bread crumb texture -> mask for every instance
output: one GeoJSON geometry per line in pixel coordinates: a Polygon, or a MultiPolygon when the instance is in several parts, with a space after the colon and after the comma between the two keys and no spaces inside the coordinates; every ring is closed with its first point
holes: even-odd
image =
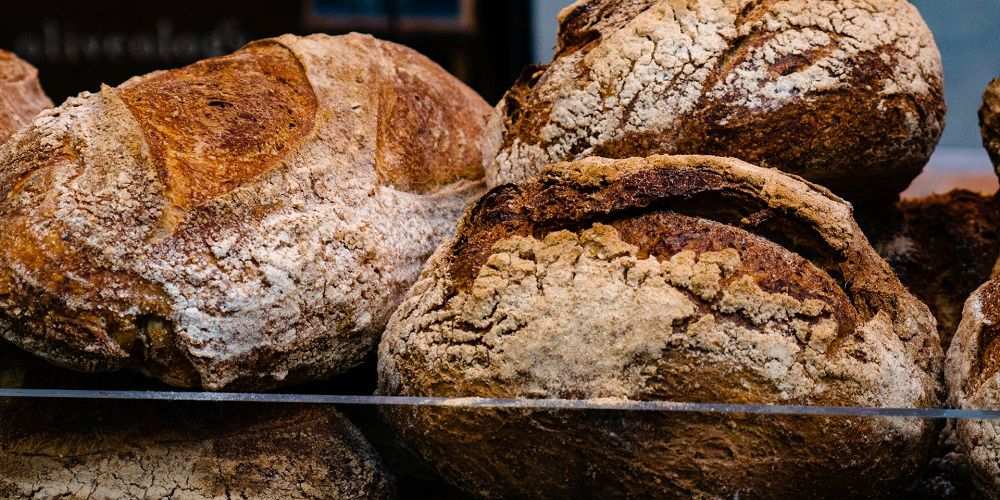
{"type": "Polygon", "coordinates": [[[482,192],[480,137],[491,110],[480,97],[427,59],[411,50],[364,35],[283,37],[253,43],[231,55],[202,61],[188,67],[133,78],[119,87],[85,93],[44,114],[0,150],[0,335],[57,364],[80,370],[108,370],[132,366],[174,385],[208,388],[262,388],[328,376],[354,366],[373,348],[389,315],[436,245],[452,231],[466,201],[482,192]],[[422,103],[423,115],[400,114],[414,98],[422,103]]]}
{"type": "Polygon", "coordinates": [[[20,129],[30,124],[34,116],[44,109],[52,107],[52,102],[44,93],[38,80],[38,74],[35,68],[12,53],[0,49],[0,144],[4,143],[8,138],[20,129]]]}
{"type": "MultiPolygon", "coordinates": [[[[422,396],[614,399],[894,407],[922,407],[939,405],[941,350],[929,310],[907,293],[859,232],[844,201],[782,174],[731,159],[663,156],[619,161],[591,159],[555,165],[527,184],[497,187],[468,209],[455,237],[439,249],[388,324],[379,350],[380,393],[422,396]]],[[[467,490],[486,497],[550,497],[599,492],[614,496],[788,497],[805,494],[802,485],[821,484],[828,495],[888,496],[916,473],[935,435],[932,423],[900,419],[871,420],[660,415],[608,417],[584,413],[474,410],[384,409],[403,436],[446,476],[467,490]],[[862,481],[842,482],[843,474],[856,474],[862,481]]]]}
{"type": "Polygon", "coordinates": [[[596,155],[619,158],[657,154],[710,154],[733,157],[798,174],[854,199],[896,195],[920,172],[942,132],[944,109],[940,53],[917,9],[905,0],[704,0],[692,2],[668,0],[579,0],[560,12],[558,44],[552,63],[526,71],[500,103],[490,128],[491,146],[486,155],[489,186],[522,181],[548,163],[596,155]]]}
{"type": "MultiPolygon", "coordinates": [[[[981,286],[966,301],[961,322],[949,348],[945,373],[949,391],[950,403],[958,408],[982,410],[996,409],[1000,403],[1000,282],[994,279],[981,286]]],[[[985,498],[1000,498],[1000,423],[992,420],[962,420],[956,422],[955,429],[959,450],[967,456],[974,473],[974,481],[985,498]]]]}

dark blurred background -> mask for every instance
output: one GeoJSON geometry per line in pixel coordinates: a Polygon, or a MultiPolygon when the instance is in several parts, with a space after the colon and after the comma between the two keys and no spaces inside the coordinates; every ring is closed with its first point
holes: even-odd
{"type": "Polygon", "coordinates": [[[96,90],[102,82],[114,86],[130,77],[154,70],[181,66],[203,58],[232,52],[250,40],[287,33],[304,34],[323,32],[334,34],[359,31],[408,45],[431,58],[476,89],[491,103],[496,102],[520,71],[533,58],[530,0],[304,0],[260,2],[218,0],[155,2],[115,1],[88,2],[47,0],[34,2],[15,2],[4,5],[0,25],[0,47],[10,49],[39,68],[42,86],[57,104],[83,90],[96,90]]]}

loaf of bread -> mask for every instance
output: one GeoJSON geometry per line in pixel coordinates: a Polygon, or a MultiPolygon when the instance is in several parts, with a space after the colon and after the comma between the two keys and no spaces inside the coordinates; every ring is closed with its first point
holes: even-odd
{"type": "Polygon", "coordinates": [[[40,86],[36,68],[9,52],[0,49],[0,144],[6,141],[13,133],[27,125],[40,111],[53,105],[40,86]]]}
{"type": "Polygon", "coordinates": [[[985,90],[983,98],[983,102],[979,112],[980,123],[983,143],[995,167],[1000,175],[1000,77],[992,80],[985,90]]]}
{"type": "Polygon", "coordinates": [[[234,54],[131,79],[120,86],[82,94],[41,116],[0,150],[0,336],[58,365],[88,372],[132,367],[173,385],[217,389],[256,389],[330,376],[357,364],[374,347],[387,319],[437,244],[452,231],[466,201],[482,192],[481,135],[492,110],[478,95],[426,58],[404,47],[359,34],[340,36],[286,36],[254,42],[234,54]]]}
{"type": "Polygon", "coordinates": [[[923,198],[902,200],[893,207],[881,207],[876,211],[859,214],[859,222],[876,250],[890,265],[903,284],[915,295],[928,306],[936,319],[943,348],[947,348],[962,316],[963,306],[967,296],[991,276],[995,262],[1000,255],[1000,199],[964,190],[955,190],[945,194],[935,194],[923,198]]]}
{"type": "Polygon", "coordinates": [[[550,65],[525,71],[498,105],[498,114],[489,128],[491,146],[486,157],[488,185],[523,181],[549,163],[595,155],[618,158],[656,154],[708,154],[736,157],[752,163],[788,171],[825,186],[855,202],[896,197],[923,168],[942,132],[944,110],[940,53],[919,12],[906,0],[761,1],[755,0],[642,1],[578,0],[560,13],[556,53],[550,65]]]}
{"type": "MultiPolygon", "coordinates": [[[[859,231],[848,204],[827,191],[781,173],[728,158],[701,156],[657,156],[619,160],[592,158],[552,165],[531,181],[494,188],[468,209],[453,237],[438,249],[387,326],[379,350],[379,393],[416,396],[649,400],[889,407],[933,407],[940,404],[942,351],[930,311],[905,289],[859,231]]],[[[527,498],[817,498],[888,497],[910,481],[922,464],[935,437],[935,424],[922,420],[776,417],[500,410],[422,409],[396,407],[383,410],[404,439],[455,484],[484,497],[527,498]]]]}
{"type": "MultiPolygon", "coordinates": [[[[945,372],[951,405],[962,409],[995,410],[1000,406],[1000,322],[1000,280],[993,279],[980,287],[966,300],[961,322],[948,350],[945,372]]],[[[1000,421],[963,419],[954,421],[954,431],[959,450],[971,465],[974,481],[985,498],[1000,499],[1000,421]]]]}

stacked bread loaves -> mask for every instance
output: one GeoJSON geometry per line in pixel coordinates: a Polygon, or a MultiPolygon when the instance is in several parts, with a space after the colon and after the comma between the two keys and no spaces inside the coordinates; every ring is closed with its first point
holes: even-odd
{"type": "Polygon", "coordinates": [[[39,83],[36,69],[10,52],[0,50],[0,145],[4,142],[15,132],[29,123],[34,116],[44,109],[52,106],[51,102],[42,90],[39,83]]]}
{"type": "Polygon", "coordinates": [[[491,110],[480,97],[432,62],[407,48],[361,35],[284,37],[254,42],[232,55],[206,60],[181,69],[147,74],[95,94],[85,93],[44,114],[0,150],[0,336],[61,366],[90,371],[133,367],[174,385],[209,388],[262,388],[336,374],[358,363],[373,347],[390,313],[433,249],[452,229],[466,201],[482,192],[481,134],[491,110]]]}
{"type": "Polygon", "coordinates": [[[525,72],[498,106],[498,115],[490,128],[487,174],[491,186],[524,180],[550,162],[595,155],[620,158],[658,153],[711,154],[730,156],[803,176],[858,202],[896,196],[921,171],[942,131],[944,108],[940,56],[931,34],[916,9],[907,0],[769,1],[735,0],[668,1],[579,0],[560,12],[557,52],[551,65],[525,72]]]}
{"type": "MultiPolygon", "coordinates": [[[[702,156],[655,156],[625,160],[589,159],[553,165],[528,182],[494,188],[467,211],[453,239],[439,248],[387,327],[379,351],[379,386],[381,393],[420,396],[548,397],[893,407],[924,407],[938,405],[941,347],[928,308],[910,295],[869,245],[842,200],[805,182],[733,159],[702,156]]],[[[934,437],[934,423],[916,420],[759,418],[680,417],[664,415],[618,419],[583,413],[472,411],[387,408],[385,412],[402,435],[439,470],[466,490],[486,497],[667,496],[782,498],[810,495],[875,497],[892,495],[920,466],[934,437]]]]}

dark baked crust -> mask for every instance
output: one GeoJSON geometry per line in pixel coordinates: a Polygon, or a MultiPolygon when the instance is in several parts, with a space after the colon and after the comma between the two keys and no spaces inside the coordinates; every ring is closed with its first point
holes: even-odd
{"type": "Polygon", "coordinates": [[[963,190],[956,190],[945,194],[937,194],[918,199],[904,199],[891,208],[884,207],[859,213],[859,221],[877,251],[888,262],[904,285],[930,308],[936,319],[943,348],[947,349],[961,319],[964,302],[971,293],[991,276],[995,262],[1000,254],[1000,203],[996,196],[987,196],[963,190]]]}
{"type": "Polygon", "coordinates": [[[939,62],[930,61],[937,50],[918,13],[904,0],[883,0],[862,5],[845,2],[821,3],[748,0],[727,2],[722,6],[656,1],[583,0],[561,12],[559,42],[553,64],[524,72],[500,103],[502,137],[495,166],[496,183],[519,182],[546,163],[593,155],[616,158],[657,154],[699,154],[727,156],[800,175],[854,201],[892,200],[923,168],[942,132],[945,108],[939,62]],[[898,24],[879,30],[860,16],[883,16],[898,24]],[[918,59],[928,63],[916,76],[900,69],[918,59]],[[764,87],[784,79],[780,96],[769,96],[764,87]],[[517,148],[539,148],[543,157],[537,161],[517,148]],[[857,43],[872,45],[848,57],[842,55],[857,43]],[[717,33],[723,40],[715,40],[705,33],[717,33]],[[833,17],[844,24],[830,27],[833,17]],[[787,13],[801,9],[799,18],[787,13]]]}
{"type": "MultiPolygon", "coordinates": [[[[863,237],[843,200],[785,175],[726,158],[699,156],[657,156],[613,161],[594,158],[552,165],[527,183],[497,186],[469,208],[453,240],[440,248],[389,323],[380,346],[379,392],[414,396],[604,398],[707,402],[938,406],[941,350],[929,311],[905,290],[863,237]]],[[[731,416],[468,409],[386,408],[384,412],[405,440],[457,486],[486,498],[606,497],[611,498],[712,497],[893,497],[905,489],[927,458],[936,430],[927,422],[903,426],[869,419],[731,416]]]]}

